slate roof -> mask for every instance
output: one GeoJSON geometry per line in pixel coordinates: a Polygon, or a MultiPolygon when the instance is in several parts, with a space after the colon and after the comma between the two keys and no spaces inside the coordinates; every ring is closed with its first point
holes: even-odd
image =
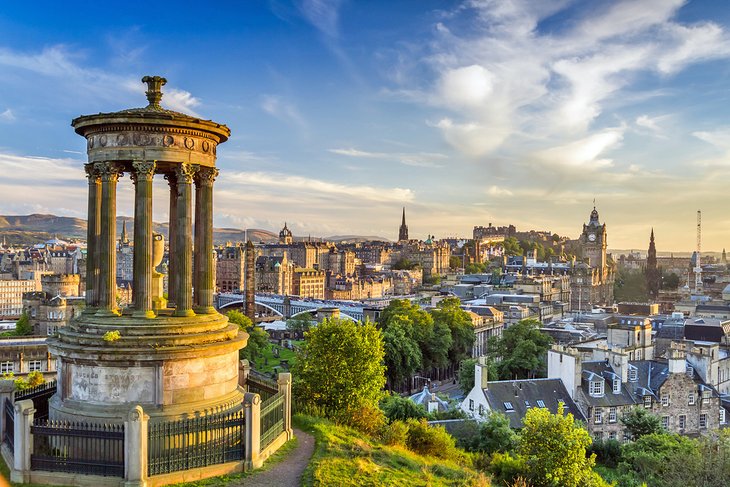
{"type": "Polygon", "coordinates": [[[445,411],[449,409],[448,402],[431,393],[426,384],[421,392],[415,394],[409,397],[410,400],[417,404],[422,405],[428,412],[428,403],[433,401],[437,402],[439,411],[445,411]]]}
{"type": "Polygon", "coordinates": [[[581,389],[583,398],[588,405],[594,407],[609,407],[636,404],[636,401],[626,386],[626,384],[622,384],[621,392],[618,395],[613,393],[612,381],[614,376],[613,368],[605,361],[587,361],[582,363],[583,375],[581,382],[581,389]],[[591,375],[600,377],[604,379],[604,396],[596,397],[589,395],[589,386],[591,375]]]}
{"type": "Polygon", "coordinates": [[[522,428],[524,416],[530,407],[545,407],[553,414],[557,412],[559,402],[565,403],[564,412],[573,414],[576,420],[586,421],[586,418],[571,398],[561,379],[527,379],[521,380],[488,382],[488,388],[482,390],[491,409],[499,412],[509,417],[511,428],[522,428]]]}

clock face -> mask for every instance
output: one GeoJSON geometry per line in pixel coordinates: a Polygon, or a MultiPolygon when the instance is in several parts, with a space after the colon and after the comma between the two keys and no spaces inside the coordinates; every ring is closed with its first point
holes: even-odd
{"type": "Polygon", "coordinates": [[[590,234],[588,234],[588,240],[592,242],[594,242],[596,239],[596,235],[592,233],[590,234]]]}

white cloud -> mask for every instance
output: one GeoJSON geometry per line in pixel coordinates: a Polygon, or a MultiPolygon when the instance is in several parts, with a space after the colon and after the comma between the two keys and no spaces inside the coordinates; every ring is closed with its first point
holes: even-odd
{"type": "Polygon", "coordinates": [[[477,65],[448,70],[442,75],[439,88],[439,97],[448,107],[453,108],[479,109],[490,97],[493,93],[495,78],[493,74],[481,66],[477,65]]]}
{"type": "Polygon", "coordinates": [[[304,128],[306,123],[296,106],[292,103],[287,101],[283,97],[275,95],[263,95],[260,108],[270,115],[285,122],[304,128]]]}
{"type": "Polygon", "coordinates": [[[570,170],[579,169],[586,171],[592,171],[613,166],[613,160],[605,158],[598,158],[605,152],[618,146],[623,138],[624,128],[614,128],[605,130],[567,144],[546,149],[535,153],[535,157],[540,161],[557,168],[562,168],[570,170]]]}
{"type": "Polygon", "coordinates": [[[9,122],[15,121],[15,117],[11,109],[9,108],[4,111],[0,113],[0,121],[9,122]]]}
{"type": "Polygon", "coordinates": [[[663,117],[650,117],[644,114],[636,118],[635,123],[637,126],[645,128],[650,130],[654,132],[661,132],[661,128],[657,122],[663,117]]]}
{"type": "Polygon", "coordinates": [[[326,35],[332,37],[337,37],[338,33],[338,29],[339,9],[341,4],[341,0],[302,0],[299,6],[299,8],[304,17],[315,27],[326,35]]]}
{"type": "Polygon", "coordinates": [[[201,104],[199,99],[193,96],[190,92],[173,88],[169,89],[165,90],[161,104],[173,110],[178,111],[197,117],[201,117],[193,109],[201,104]]]}
{"type": "Polygon", "coordinates": [[[374,152],[364,151],[352,148],[339,148],[337,149],[329,149],[328,151],[334,154],[355,158],[360,158],[386,160],[396,160],[402,164],[415,167],[438,168],[443,166],[435,161],[446,159],[446,155],[438,153],[397,153],[374,152]]]}
{"type": "Polygon", "coordinates": [[[494,185],[492,185],[487,189],[486,193],[491,196],[497,197],[508,196],[513,196],[514,193],[510,190],[506,188],[494,185]]]}

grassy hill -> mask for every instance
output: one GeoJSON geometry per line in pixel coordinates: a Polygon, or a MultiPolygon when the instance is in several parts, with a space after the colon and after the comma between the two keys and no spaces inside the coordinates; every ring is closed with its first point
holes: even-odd
{"type": "Polygon", "coordinates": [[[309,465],[304,473],[302,485],[307,486],[393,485],[416,486],[490,486],[489,479],[472,469],[449,460],[419,455],[399,446],[387,446],[350,428],[338,426],[326,420],[307,416],[297,415],[295,421],[297,427],[314,435],[316,442],[315,451],[309,465]]]}

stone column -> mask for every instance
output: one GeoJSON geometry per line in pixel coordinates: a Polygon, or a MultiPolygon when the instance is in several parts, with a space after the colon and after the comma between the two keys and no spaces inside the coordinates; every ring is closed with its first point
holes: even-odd
{"type": "Polygon", "coordinates": [[[114,163],[98,163],[94,164],[100,173],[102,194],[100,211],[99,264],[98,308],[97,315],[118,315],[116,300],[116,187],[119,177],[122,173],[120,167],[114,163]]]}
{"type": "Polygon", "coordinates": [[[194,316],[192,297],[192,287],[193,283],[192,274],[192,246],[192,186],[195,169],[191,164],[181,164],[176,167],[175,172],[177,187],[177,210],[175,243],[176,261],[177,287],[175,292],[176,306],[175,316],[194,316]]]}
{"type": "Polygon", "coordinates": [[[175,173],[169,173],[164,176],[168,182],[170,189],[168,236],[168,307],[174,307],[176,302],[177,278],[177,268],[176,264],[177,258],[175,246],[177,232],[176,228],[177,214],[177,185],[175,173]]]}
{"type": "Polygon", "coordinates": [[[134,171],[131,176],[135,186],[134,248],[133,261],[133,284],[134,316],[154,318],[155,314],[152,310],[152,195],[152,186],[156,162],[133,162],[134,171]]]}
{"type": "Polygon", "coordinates": [[[99,270],[98,253],[100,225],[101,179],[93,163],[88,163],[85,167],[89,185],[88,192],[88,209],[86,275],[86,310],[90,311],[95,308],[98,302],[98,272],[99,270]]]}
{"type": "Polygon", "coordinates": [[[30,428],[33,423],[35,410],[31,399],[25,399],[14,404],[14,462],[12,466],[10,479],[12,482],[27,483],[30,481],[30,459],[33,448],[32,437],[30,428]]]}
{"type": "Polygon", "coordinates": [[[245,417],[245,470],[249,470],[259,468],[262,463],[260,456],[260,444],[261,430],[260,426],[261,420],[260,412],[261,404],[260,395],[253,393],[245,393],[244,397],[245,417]]]}
{"type": "Polygon", "coordinates": [[[287,435],[287,441],[293,438],[293,432],[291,420],[292,393],[292,377],[290,373],[279,373],[277,383],[279,392],[281,392],[284,397],[284,412],[283,416],[284,420],[284,431],[287,435]]]}
{"type": "Polygon", "coordinates": [[[216,168],[206,167],[201,167],[195,177],[196,190],[195,209],[196,218],[195,225],[195,284],[194,282],[196,313],[215,313],[213,298],[215,285],[214,281],[213,238],[213,183],[219,172],[216,168]]]}
{"type": "Polygon", "coordinates": [[[149,416],[145,415],[141,406],[137,405],[130,412],[125,423],[125,428],[124,432],[125,438],[125,478],[124,487],[144,487],[147,485],[148,455],[148,426],[149,416]]]}

